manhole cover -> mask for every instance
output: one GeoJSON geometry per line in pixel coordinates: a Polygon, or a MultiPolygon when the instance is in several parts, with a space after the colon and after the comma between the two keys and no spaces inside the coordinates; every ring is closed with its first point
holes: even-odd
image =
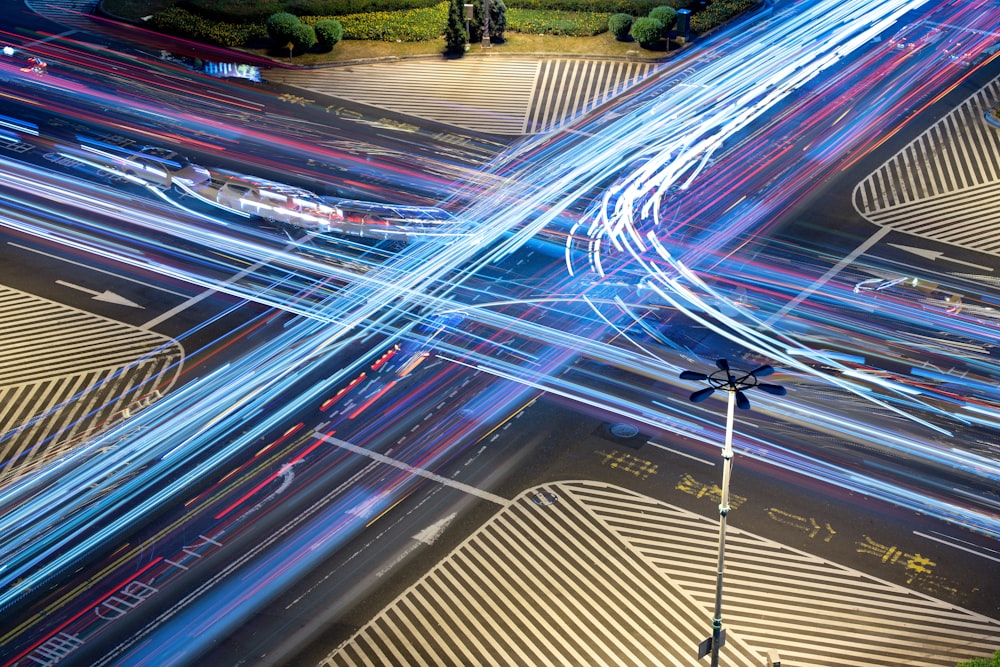
{"type": "Polygon", "coordinates": [[[558,501],[558,495],[552,492],[545,490],[538,490],[532,494],[531,498],[534,503],[540,506],[554,505],[558,501]]]}
{"type": "Polygon", "coordinates": [[[639,429],[635,426],[631,424],[620,423],[618,424],[613,424],[609,429],[612,435],[619,438],[631,438],[639,434],[639,429]]]}

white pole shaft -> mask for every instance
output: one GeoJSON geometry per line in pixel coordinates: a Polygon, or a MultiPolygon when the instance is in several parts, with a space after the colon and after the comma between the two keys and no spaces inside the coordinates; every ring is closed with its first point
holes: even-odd
{"type": "Polygon", "coordinates": [[[733,436],[736,395],[735,390],[728,390],[728,397],[725,442],[722,454],[723,460],[723,476],[719,509],[720,514],[715,605],[714,609],[711,660],[711,667],[718,667],[722,624],[722,601],[725,553],[726,520],[729,509],[729,487],[731,475],[733,458],[732,440],[733,436]]]}

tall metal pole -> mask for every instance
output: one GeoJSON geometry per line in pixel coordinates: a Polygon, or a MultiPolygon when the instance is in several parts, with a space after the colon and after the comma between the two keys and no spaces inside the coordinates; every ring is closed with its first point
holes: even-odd
{"type": "Polygon", "coordinates": [[[722,624],[722,603],[725,557],[725,543],[727,516],[730,510],[730,484],[734,454],[732,444],[734,428],[735,408],[748,409],[750,404],[744,392],[755,387],[771,395],[785,395],[786,389],[779,385],[760,383],[758,377],[772,374],[775,370],[767,364],[750,371],[732,369],[726,359],[717,359],[716,364],[718,370],[710,375],[692,371],[683,371],[679,377],[686,380],[707,381],[710,387],[692,393],[689,399],[695,402],[704,401],[717,390],[725,390],[728,394],[726,427],[723,451],[723,475],[719,508],[719,530],[715,603],[711,637],[700,644],[698,655],[699,659],[711,653],[711,667],[719,667],[719,655],[724,639],[722,624]]]}
{"type": "Polygon", "coordinates": [[[483,22],[483,33],[481,45],[483,48],[487,48],[491,47],[491,41],[489,32],[490,26],[489,0],[483,0],[483,13],[484,17],[483,22]]]}
{"type": "Polygon", "coordinates": [[[718,667],[722,628],[722,602],[725,555],[725,541],[727,521],[727,515],[730,509],[729,504],[729,489],[732,469],[733,457],[732,441],[734,426],[734,417],[736,402],[736,388],[728,389],[728,398],[725,442],[722,454],[723,462],[723,475],[719,508],[719,531],[715,604],[712,624],[711,667],[718,667]]]}

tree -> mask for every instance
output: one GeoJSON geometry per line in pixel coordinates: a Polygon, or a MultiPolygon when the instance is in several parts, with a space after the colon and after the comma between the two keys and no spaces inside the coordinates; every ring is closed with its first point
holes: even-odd
{"type": "Polygon", "coordinates": [[[328,51],[332,49],[343,37],[343,26],[337,19],[326,19],[316,23],[314,26],[315,34],[319,45],[323,50],[328,51]]]}
{"type": "Polygon", "coordinates": [[[504,40],[504,35],[507,25],[507,20],[506,16],[507,10],[504,0],[489,0],[490,19],[489,26],[490,36],[491,42],[502,43],[504,40]]]}
{"type": "Polygon", "coordinates": [[[995,652],[992,658],[977,658],[957,664],[956,667],[1000,667],[1000,650],[995,652]]]}
{"type": "Polygon", "coordinates": [[[623,13],[617,13],[610,16],[608,24],[609,30],[618,41],[627,41],[634,20],[631,15],[623,13]]]}
{"type": "Polygon", "coordinates": [[[300,24],[298,17],[288,12],[281,12],[270,15],[266,22],[266,27],[269,37],[279,46],[284,47],[292,38],[292,32],[295,27],[300,24]]]}
{"type": "Polygon", "coordinates": [[[664,36],[674,25],[676,18],[676,10],[672,7],[664,5],[655,7],[648,14],[649,17],[660,21],[664,26],[663,30],[664,36]]]}
{"type": "Polygon", "coordinates": [[[659,21],[655,19],[647,17],[643,17],[635,20],[631,29],[631,33],[633,37],[643,48],[650,49],[654,49],[659,47],[662,38],[663,30],[663,24],[659,21]]]}
{"type": "Polygon", "coordinates": [[[449,7],[448,20],[445,31],[445,35],[446,53],[450,55],[460,55],[464,54],[467,41],[467,37],[463,22],[463,17],[462,0],[450,0],[449,7]]]}
{"type": "Polygon", "coordinates": [[[290,40],[294,47],[298,51],[305,51],[310,49],[317,44],[317,38],[313,27],[304,23],[299,23],[293,27],[290,40]]]}
{"type": "MultiPolygon", "coordinates": [[[[506,13],[507,9],[503,0],[488,0],[490,17],[489,24],[490,41],[500,43],[504,41],[503,34],[506,29],[507,23],[506,13]]],[[[482,41],[484,21],[483,6],[483,0],[473,0],[473,18],[470,24],[470,41],[476,43],[482,41]]]]}

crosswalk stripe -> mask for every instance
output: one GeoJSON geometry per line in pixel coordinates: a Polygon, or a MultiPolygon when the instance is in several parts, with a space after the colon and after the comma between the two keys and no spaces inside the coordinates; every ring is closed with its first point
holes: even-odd
{"type": "MultiPolygon", "coordinates": [[[[957,663],[966,651],[988,650],[983,638],[997,635],[1000,623],[788,548],[734,529],[727,541],[727,615],[729,625],[754,645],[774,640],[776,630],[799,638],[801,646],[793,651],[790,642],[781,641],[782,654],[791,664],[814,665],[854,664],[867,655],[871,665],[944,665],[957,663]],[[830,617],[842,618],[847,623],[856,618],[861,605],[872,611],[873,618],[852,627],[822,621],[830,617]],[[763,624],[758,618],[762,605],[778,616],[763,624]],[[787,591],[786,605],[775,604],[774,594],[781,589],[787,591]]],[[[711,592],[703,587],[696,593],[699,582],[710,581],[713,569],[709,555],[716,544],[711,532],[685,533],[687,527],[668,530],[669,534],[687,534],[695,549],[677,549],[674,539],[639,543],[627,537],[632,525],[622,520],[611,529],[624,533],[627,541],[646,554],[706,605],[711,599],[711,592]]],[[[678,523],[669,513],[653,514],[645,507],[644,521],[667,528],[678,523]]],[[[604,504],[596,504],[598,516],[603,516],[604,504]]]]}
{"type": "Polygon", "coordinates": [[[77,439],[120,414],[122,409],[156,389],[162,391],[175,381],[183,351],[179,343],[167,337],[88,313],[0,285],[0,350],[0,468],[0,484],[5,484],[27,473],[71,448],[77,439]]]}
{"type": "MultiPolygon", "coordinates": [[[[97,3],[93,0],[25,0],[25,4],[31,11],[56,23],[67,27],[82,28],[91,26],[91,15],[94,11],[97,3]]],[[[31,48],[29,43],[26,47],[31,48]]]]}
{"type": "Polygon", "coordinates": [[[493,58],[463,58],[457,61],[417,60],[307,70],[273,70],[265,75],[268,81],[475,131],[505,135],[531,134],[554,129],[579,114],[590,110],[653,73],[656,64],[597,60],[493,58]]]}
{"type": "Polygon", "coordinates": [[[909,143],[856,186],[853,199],[855,208],[862,216],[877,225],[977,251],[997,254],[1000,250],[995,230],[1000,217],[997,211],[997,189],[1000,184],[1000,165],[995,158],[1000,152],[1000,130],[987,124],[984,117],[1000,92],[1000,79],[995,79],[969,97],[909,143]]]}
{"type": "MultiPolygon", "coordinates": [[[[495,664],[508,665],[698,665],[694,648],[709,632],[709,613],[714,599],[716,522],[623,489],[593,482],[564,482],[546,487],[559,501],[543,507],[529,501],[540,489],[525,491],[320,663],[325,667],[382,664],[417,664],[418,656],[431,656],[435,665],[495,664]]],[[[801,666],[838,667],[847,664],[926,667],[949,666],[973,653],[988,653],[1000,629],[999,622],[739,530],[731,529],[727,542],[726,624],[728,637],[721,654],[727,664],[762,665],[764,650],[779,647],[782,661],[801,666]]]]}

